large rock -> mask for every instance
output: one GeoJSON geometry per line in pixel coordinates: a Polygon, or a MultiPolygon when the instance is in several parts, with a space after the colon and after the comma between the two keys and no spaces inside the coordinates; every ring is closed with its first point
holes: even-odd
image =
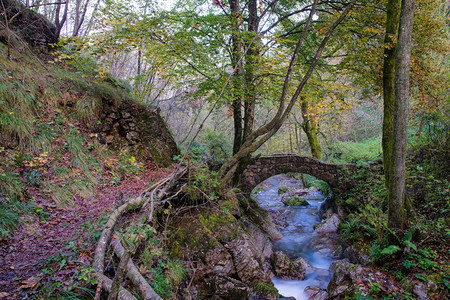
{"type": "Polygon", "coordinates": [[[337,232],[338,227],[340,222],[339,217],[335,214],[333,214],[333,215],[318,225],[317,226],[315,230],[317,233],[324,234],[329,233],[333,233],[337,232]]]}
{"type": "Polygon", "coordinates": [[[414,287],[413,289],[413,293],[416,295],[418,300],[428,300],[428,290],[427,286],[423,283],[422,282],[418,282],[414,287]]]}
{"type": "Polygon", "coordinates": [[[309,203],[305,198],[295,194],[291,195],[286,195],[286,196],[282,198],[282,202],[287,206],[305,206],[309,205],[309,203]]]}
{"type": "Polygon", "coordinates": [[[368,265],[371,261],[369,256],[365,254],[364,254],[360,251],[353,245],[346,248],[345,249],[342,253],[344,257],[349,259],[351,263],[358,264],[365,266],[368,265]]]}
{"type": "Polygon", "coordinates": [[[324,300],[328,299],[328,293],[318,287],[311,286],[307,286],[304,290],[308,298],[308,300],[324,300]]]}
{"type": "Polygon", "coordinates": [[[277,251],[272,254],[271,260],[272,266],[276,276],[282,279],[290,279],[303,280],[305,277],[305,269],[301,263],[295,263],[290,259],[281,251],[277,251]]]}
{"type": "Polygon", "coordinates": [[[330,269],[333,274],[328,287],[328,293],[330,297],[334,297],[339,298],[349,294],[352,294],[354,290],[359,289],[359,283],[361,283],[364,275],[362,266],[349,263],[345,261],[336,261],[331,264],[330,269]]]}
{"type": "Polygon", "coordinates": [[[243,208],[238,214],[231,209],[229,201],[225,201],[219,205],[228,207],[226,211],[211,207],[195,208],[184,217],[174,220],[170,227],[172,232],[169,238],[169,245],[171,254],[181,260],[196,262],[195,267],[188,272],[189,276],[193,276],[193,284],[198,288],[199,298],[210,297],[207,295],[217,295],[216,299],[249,299],[254,295],[259,297],[254,299],[276,299],[276,291],[270,279],[271,273],[269,259],[272,253],[272,248],[270,240],[264,232],[247,218],[243,208]],[[235,216],[239,216],[239,221],[235,216]]]}

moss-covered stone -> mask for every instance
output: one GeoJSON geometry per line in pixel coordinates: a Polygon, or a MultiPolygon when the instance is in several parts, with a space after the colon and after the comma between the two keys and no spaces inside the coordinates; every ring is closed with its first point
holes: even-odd
{"type": "Polygon", "coordinates": [[[278,193],[279,195],[284,194],[290,191],[290,188],[285,186],[280,186],[278,189],[278,193]]]}
{"type": "Polygon", "coordinates": [[[296,195],[291,195],[293,196],[284,197],[282,200],[283,203],[288,206],[305,206],[309,205],[308,201],[303,197],[296,195]]]}

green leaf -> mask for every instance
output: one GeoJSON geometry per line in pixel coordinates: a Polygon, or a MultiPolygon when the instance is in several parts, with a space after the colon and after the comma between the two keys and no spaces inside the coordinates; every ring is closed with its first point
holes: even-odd
{"type": "Polygon", "coordinates": [[[401,248],[395,245],[391,245],[387,247],[382,250],[381,253],[383,255],[391,255],[399,251],[400,249],[401,248]]]}

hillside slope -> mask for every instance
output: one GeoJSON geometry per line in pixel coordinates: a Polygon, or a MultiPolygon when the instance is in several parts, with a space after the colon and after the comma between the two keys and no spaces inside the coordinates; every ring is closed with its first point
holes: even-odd
{"type": "Polygon", "coordinates": [[[90,261],[95,239],[91,237],[101,226],[97,220],[126,198],[136,195],[149,184],[167,174],[168,170],[161,167],[170,166],[173,156],[178,154],[178,148],[157,111],[145,107],[133,100],[128,86],[111,78],[85,74],[49,55],[40,58],[25,48],[11,49],[11,58],[7,57],[7,47],[0,42],[0,298],[18,299],[34,294],[44,297],[62,291],[71,291],[80,284],[76,281],[90,261]]]}

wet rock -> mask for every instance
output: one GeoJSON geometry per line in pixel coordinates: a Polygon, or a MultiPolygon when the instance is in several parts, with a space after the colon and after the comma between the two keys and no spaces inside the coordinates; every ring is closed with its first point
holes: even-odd
{"type": "Polygon", "coordinates": [[[308,300],[324,300],[328,299],[328,293],[318,287],[312,286],[307,286],[304,290],[308,298],[308,300]]]}
{"type": "Polygon", "coordinates": [[[338,227],[340,222],[339,217],[335,214],[332,215],[332,216],[321,223],[317,225],[316,229],[315,229],[317,233],[323,234],[328,233],[337,232],[338,227]]]}
{"type": "Polygon", "coordinates": [[[296,263],[291,260],[281,251],[276,251],[278,252],[274,252],[271,258],[271,263],[276,276],[282,279],[292,279],[303,280],[305,277],[305,270],[300,263],[296,263]]]}
{"type": "Polygon", "coordinates": [[[251,283],[257,281],[264,281],[271,280],[263,272],[260,265],[256,259],[254,258],[254,254],[247,239],[244,237],[239,237],[224,246],[232,253],[234,266],[235,266],[237,274],[242,281],[246,283],[251,283]]]}
{"type": "Polygon", "coordinates": [[[305,198],[294,194],[294,195],[287,196],[282,198],[282,202],[287,206],[305,206],[309,205],[308,201],[305,198]]]}
{"type": "Polygon", "coordinates": [[[296,259],[295,258],[294,264],[301,267],[300,268],[301,270],[305,270],[305,273],[310,273],[315,271],[315,268],[308,263],[304,258],[300,257],[296,259]]]}
{"type": "Polygon", "coordinates": [[[250,289],[242,282],[236,279],[229,277],[223,277],[217,276],[214,281],[215,289],[217,296],[222,297],[226,299],[248,299],[250,294],[250,289]]]}
{"type": "Polygon", "coordinates": [[[272,219],[274,224],[276,225],[278,229],[282,229],[286,228],[289,224],[287,221],[287,218],[289,214],[289,212],[284,209],[278,209],[276,210],[269,210],[269,213],[272,219]]]}
{"type": "Polygon", "coordinates": [[[290,191],[290,188],[285,186],[280,186],[277,191],[279,195],[284,194],[290,191]]]}

